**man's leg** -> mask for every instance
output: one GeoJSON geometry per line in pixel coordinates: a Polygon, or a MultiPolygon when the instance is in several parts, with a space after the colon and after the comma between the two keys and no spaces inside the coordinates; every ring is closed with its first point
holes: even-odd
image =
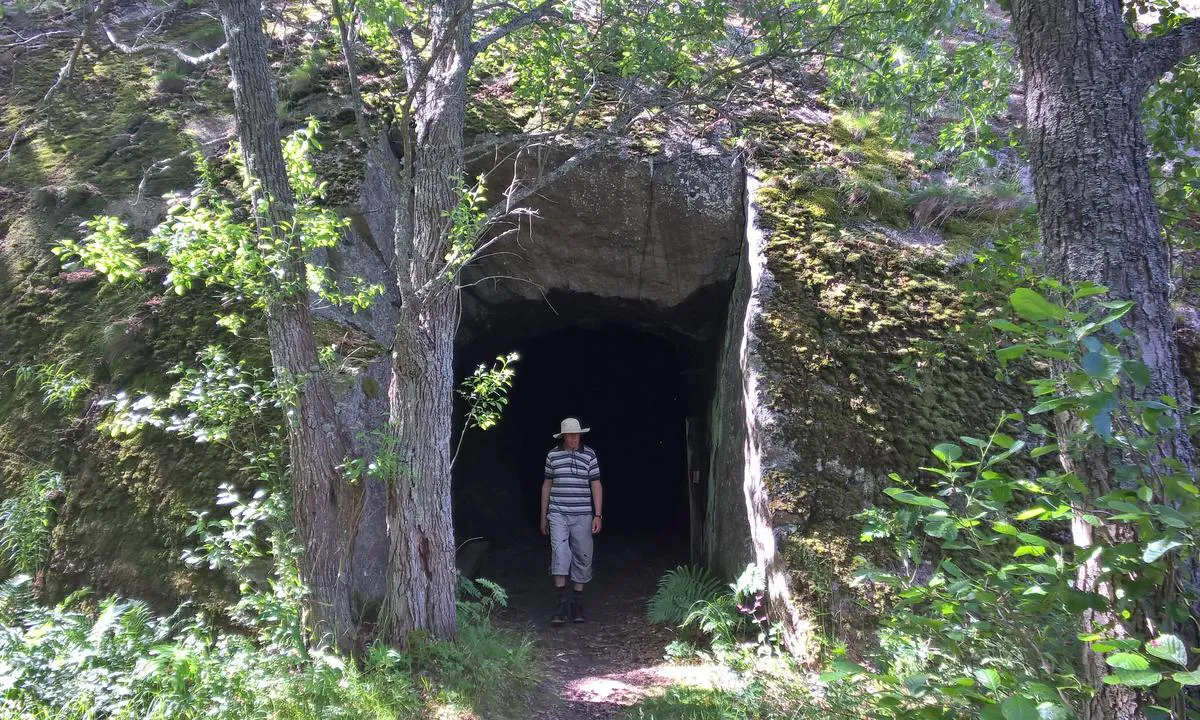
{"type": "Polygon", "coordinates": [[[592,579],[593,536],[591,532],[592,515],[571,516],[569,537],[571,554],[570,577],[573,584],[573,593],[570,611],[572,621],[579,623],[586,622],[582,597],[584,585],[592,579]]]}
{"type": "Polygon", "coordinates": [[[550,572],[554,580],[556,595],[556,608],[551,618],[551,623],[557,625],[566,624],[570,612],[569,603],[566,596],[566,587],[572,561],[570,545],[570,535],[566,517],[552,512],[548,518],[551,546],[551,563],[550,572]]]}

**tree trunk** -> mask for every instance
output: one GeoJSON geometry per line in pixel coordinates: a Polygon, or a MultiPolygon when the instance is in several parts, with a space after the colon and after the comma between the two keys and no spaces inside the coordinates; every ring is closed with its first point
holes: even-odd
{"type": "Polygon", "coordinates": [[[218,0],[228,44],[229,62],[232,73],[238,136],[249,175],[258,185],[253,194],[260,205],[259,232],[287,251],[279,265],[279,285],[270,290],[267,302],[267,329],[274,373],[281,384],[297,383],[298,389],[287,414],[294,520],[305,549],[299,571],[310,592],[308,612],[316,640],[333,642],[342,652],[351,652],[357,629],[350,602],[352,520],[357,512],[357,493],[344,480],[342,465],[350,454],[350,444],[336,416],[332,395],[320,367],[308,303],[308,291],[299,236],[294,231],[294,197],[288,181],[276,111],[276,93],[258,0],[218,0]]]}
{"type": "Polygon", "coordinates": [[[452,409],[454,331],[458,314],[458,293],[446,293],[432,302],[409,325],[398,330],[397,358],[388,395],[399,471],[389,490],[389,537],[387,619],[388,640],[403,647],[411,630],[422,630],[442,638],[456,637],[455,584],[457,580],[451,502],[450,441],[452,409]]]}
{"type": "MultiPolygon", "coordinates": [[[[1127,36],[1120,0],[1014,0],[1013,13],[1025,90],[1029,153],[1033,169],[1040,235],[1050,275],[1069,283],[1094,282],[1108,287],[1110,296],[1137,302],[1123,322],[1134,334],[1124,351],[1146,363],[1151,380],[1145,396],[1171,395],[1187,406],[1192,392],[1182,374],[1173,335],[1173,313],[1169,304],[1170,253],[1162,232],[1149,174],[1148,150],[1140,118],[1142,96],[1156,78],[1146,76],[1142,42],[1127,36]]],[[[1084,650],[1084,679],[1097,690],[1083,718],[1137,718],[1142,699],[1133,689],[1101,684],[1107,670],[1101,655],[1084,650]]],[[[1082,449],[1065,461],[1098,494],[1111,487],[1110,466],[1101,450],[1082,449]]],[[[1085,522],[1075,522],[1075,538],[1081,552],[1095,541],[1117,542],[1123,530],[1111,527],[1096,534],[1085,522]]],[[[1080,570],[1079,589],[1102,593],[1110,592],[1098,561],[1080,570]]],[[[1163,454],[1192,465],[1194,451],[1185,432],[1162,445],[1163,454]]],[[[1093,613],[1084,619],[1089,629],[1121,631],[1115,618],[1093,613]]],[[[1073,420],[1063,419],[1059,435],[1064,438],[1073,420]]]]}
{"type": "Polygon", "coordinates": [[[411,196],[400,201],[402,216],[395,225],[398,278],[403,303],[396,333],[392,381],[389,390],[390,411],[398,471],[389,493],[389,577],[386,616],[388,640],[402,647],[413,629],[446,638],[456,637],[454,534],[451,507],[451,436],[454,342],[459,312],[459,291],[453,283],[437,277],[446,261],[452,212],[461,200],[464,170],[463,149],[467,72],[470,62],[470,0],[444,0],[433,7],[430,42],[440,48],[415,99],[415,136],[407,146],[404,171],[411,185],[411,196]]]}

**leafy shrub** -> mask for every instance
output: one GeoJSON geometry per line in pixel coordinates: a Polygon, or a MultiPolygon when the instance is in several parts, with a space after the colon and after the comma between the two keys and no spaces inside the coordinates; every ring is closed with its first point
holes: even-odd
{"type": "Polygon", "coordinates": [[[679,566],[669,571],[659,580],[657,590],[648,603],[649,616],[650,622],[677,624],[683,623],[696,603],[715,598],[723,589],[721,583],[705,568],[689,566],[679,566]]]}
{"type": "Polygon", "coordinates": [[[898,566],[864,571],[863,579],[892,587],[899,601],[885,619],[880,650],[871,659],[881,672],[840,660],[825,677],[831,682],[846,678],[875,694],[879,717],[1065,718],[1078,715],[1091,694],[1115,685],[1145,709],[1146,717],[1192,717],[1197,709],[1182,689],[1200,685],[1183,638],[1190,630],[1194,588],[1180,587],[1176,574],[1195,563],[1200,547],[1200,491],[1189,468],[1161,453],[1180,434],[1194,431],[1197,418],[1168,397],[1146,397],[1150,379],[1146,366],[1120,352],[1129,334],[1119,323],[1133,303],[1095,300],[1106,288],[1088,284],[1071,292],[1049,281],[1043,286],[1063,300],[1056,302],[1029,288],[1018,289],[1010,298],[1015,320],[993,320],[993,326],[1019,340],[996,353],[1003,364],[1029,355],[1054,360],[1056,372],[1031,383],[1038,404],[1026,414],[1063,413],[1050,428],[1021,413],[1006,414],[990,436],[943,443],[933,448],[932,483],[913,483],[895,475],[885,492],[897,505],[865,511],[863,541],[891,540],[898,566]],[[1103,675],[1091,681],[1078,669],[1082,658],[1103,675]],[[1070,473],[1047,464],[1061,455],[1070,473]]]}
{"type": "Polygon", "coordinates": [[[42,393],[44,406],[68,410],[74,409],[82,398],[92,387],[89,379],[69,369],[66,362],[62,361],[58,363],[20,366],[16,370],[16,381],[19,386],[32,386],[42,393]]]}
{"type": "Polygon", "coordinates": [[[52,609],[35,604],[29,575],[21,575],[0,586],[0,720],[23,718],[150,720],[285,718],[300,720],[334,718],[414,718],[432,715],[439,706],[452,706],[487,717],[500,717],[535,682],[529,639],[492,627],[490,613],[507,602],[503,589],[487,580],[465,581],[461,587],[459,641],[449,642],[415,636],[406,653],[379,645],[369,648],[361,669],[320,647],[306,648],[300,627],[300,609],[304,591],[295,572],[295,544],[286,521],[286,505],[272,494],[260,491],[247,500],[230,487],[223,487],[217,504],[229,508],[229,517],[212,518],[198,512],[192,531],[200,546],[186,555],[189,563],[226,571],[238,579],[241,593],[227,613],[250,634],[216,630],[212,622],[185,604],[169,617],[158,616],[142,602],[108,597],[92,612],[82,606],[86,592],[77,593],[52,609]]]}

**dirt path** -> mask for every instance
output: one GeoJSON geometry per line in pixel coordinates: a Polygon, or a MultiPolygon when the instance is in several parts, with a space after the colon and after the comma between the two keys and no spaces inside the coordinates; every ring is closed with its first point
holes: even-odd
{"type": "Polygon", "coordinates": [[[510,594],[509,607],[498,616],[499,623],[534,634],[547,673],[537,697],[532,698],[525,717],[541,720],[597,719],[617,717],[621,710],[671,682],[684,670],[663,663],[664,648],[675,636],[671,629],[650,624],[646,617],[646,603],[655,590],[657,581],[668,568],[686,561],[686,557],[668,541],[649,535],[613,535],[596,538],[596,576],[586,589],[585,602],[589,623],[554,627],[548,622],[556,601],[547,572],[548,548],[534,542],[493,552],[483,574],[501,584],[510,594]]]}

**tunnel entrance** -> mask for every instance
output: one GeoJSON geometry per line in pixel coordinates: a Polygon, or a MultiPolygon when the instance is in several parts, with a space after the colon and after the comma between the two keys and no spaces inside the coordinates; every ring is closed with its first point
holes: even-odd
{"type": "Polygon", "coordinates": [[[516,341],[512,346],[478,347],[462,356],[461,377],[479,363],[490,363],[496,356],[514,348],[521,356],[505,413],[499,425],[489,431],[468,430],[455,469],[455,518],[461,541],[475,537],[486,537],[494,548],[539,539],[539,504],[545,455],[557,442],[552,436],[563,417],[578,417],[590,430],[583,441],[598,452],[604,491],[604,533],[607,539],[635,536],[687,559],[689,544],[688,440],[687,436],[688,382],[678,349],[670,342],[653,334],[625,326],[611,324],[592,327],[571,326],[516,341]]]}
{"type": "MultiPolygon", "coordinates": [[[[467,377],[475,367],[514,350],[521,356],[503,420],[492,430],[466,432],[453,469],[453,512],[458,543],[481,537],[485,559],[476,569],[460,556],[460,566],[499,581],[518,597],[523,586],[545,588],[548,542],[539,534],[539,504],[545,455],[557,442],[551,437],[564,417],[575,416],[592,429],[584,440],[598,452],[605,494],[603,531],[596,544],[595,567],[600,584],[618,578],[628,597],[653,592],[655,580],[671,565],[706,562],[713,544],[708,509],[712,468],[729,465],[736,481],[742,464],[725,461],[743,449],[732,433],[723,433],[730,451],[714,460],[710,420],[719,409],[732,418],[728,401],[741,389],[720,370],[729,358],[729,330],[741,331],[742,295],[734,302],[735,287],[744,267],[745,174],[737,158],[702,142],[646,159],[619,152],[596,155],[530,199],[529,218],[495,230],[513,235],[463,271],[461,317],[456,340],[456,377],[467,377]]],[[[545,158],[526,157],[496,177],[536,177],[545,158]]],[[[466,407],[461,400],[456,411],[456,445],[466,407]]]]}

